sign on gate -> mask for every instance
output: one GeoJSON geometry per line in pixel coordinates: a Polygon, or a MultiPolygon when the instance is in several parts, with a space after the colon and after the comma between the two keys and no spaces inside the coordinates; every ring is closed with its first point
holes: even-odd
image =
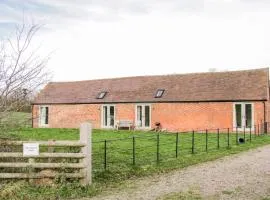
{"type": "Polygon", "coordinates": [[[39,144],[37,143],[23,143],[23,156],[38,156],[39,154],[39,144]]]}

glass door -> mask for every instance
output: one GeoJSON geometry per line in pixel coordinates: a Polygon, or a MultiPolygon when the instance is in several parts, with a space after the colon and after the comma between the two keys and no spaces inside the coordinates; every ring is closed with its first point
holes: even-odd
{"type": "Polygon", "coordinates": [[[39,122],[40,126],[44,126],[48,125],[49,110],[47,106],[41,106],[40,109],[40,120],[39,122]]]}
{"type": "Polygon", "coordinates": [[[106,105],[102,106],[102,127],[105,128],[114,128],[115,122],[115,106],[111,105],[106,105]]]}
{"type": "Polygon", "coordinates": [[[150,128],[150,105],[137,105],[136,108],[136,126],[139,128],[150,128]]]}
{"type": "Polygon", "coordinates": [[[237,128],[238,130],[242,130],[245,128],[253,128],[253,114],[253,107],[251,103],[236,103],[234,106],[234,114],[234,128],[238,127],[237,128]]]}

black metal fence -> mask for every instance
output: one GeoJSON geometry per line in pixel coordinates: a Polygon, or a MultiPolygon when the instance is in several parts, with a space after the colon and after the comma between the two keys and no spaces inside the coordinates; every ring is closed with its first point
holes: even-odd
{"type": "Polygon", "coordinates": [[[143,134],[136,134],[131,132],[132,136],[118,139],[111,139],[99,141],[93,141],[93,167],[94,171],[101,171],[109,169],[112,170],[116,169],[116,170],[128,168],[136,166],[147,166],[165,161],[169,159],[177,159],[182,157],[180,156],[191,156],[192,154],[205,153],[212,151],[224,150],[228,150],[236,146],[249,144],[259,136],[266,135],[269,127],[267,122],[261,124],[257,124],[251,127],[245,127],[241,128],[237,127],[231,128],[207,129],[203,130],[196,130],[181,132],[171,133],[155,132],[151,132],[143,134]]]}

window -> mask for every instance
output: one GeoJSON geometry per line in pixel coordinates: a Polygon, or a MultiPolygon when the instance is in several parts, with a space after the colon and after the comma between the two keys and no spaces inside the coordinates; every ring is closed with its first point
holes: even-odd
{"type": "Polygon", "coordinates": [[[108,92],[100,92],[96,98],[99,99],[103,99],[107,93],[108,92]]]}
{"type": "Polygon", "coordinates": [[[141,128],[145,129],[150,128],[151,124],[151,109],[150,105],[136,105],[136,124],[137,128],[141,128]]]}
{"type": "Polygon", "coordinates": [[[102,108],[102,127],[105,128],[113,128],[115,125],[115,106],[113,105],[103,105],[102,108]]]}
{"type": "Polygon", "coordinates": [[[49,115],[49,110],[48,106],[41,106],[40,109],[40,124],[41,126],[45,126],[48,125],[49,115]]]}
{"type": "Polygon", "coordinates": [[[163,89],[158,89],[156,93],[155,98],[161,98],[162,97],[165,90],[163,89]]]}
{"type": "Polygon", "coordinates": [[[254,111],[253,104],[251,103],[235,103],[234,106],[234,111],[233,126],[236,130],[236,128],[241,131],[243,131],[245,128],[252,129],[254,128],[254,111]]]}

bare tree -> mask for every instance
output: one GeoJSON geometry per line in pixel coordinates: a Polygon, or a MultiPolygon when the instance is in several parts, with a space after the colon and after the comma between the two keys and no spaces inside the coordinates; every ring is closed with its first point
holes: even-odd
{"type": "Polygon", "coordinates": [[[40,29],[42,25],[34,24],[27,24],[23,22],[21,25],[17,25],[15,31],[15,36],[5,40],[0,41],[0,122],[12,111],[20,111],[25,104],[29,102],[30,98],[37,89],[49,81],[51,73],[49,71],[46,66],[50,56],[40,57],[37,52],[38,49],[33,49],[33,40],[37,33],[40,29]]]}

